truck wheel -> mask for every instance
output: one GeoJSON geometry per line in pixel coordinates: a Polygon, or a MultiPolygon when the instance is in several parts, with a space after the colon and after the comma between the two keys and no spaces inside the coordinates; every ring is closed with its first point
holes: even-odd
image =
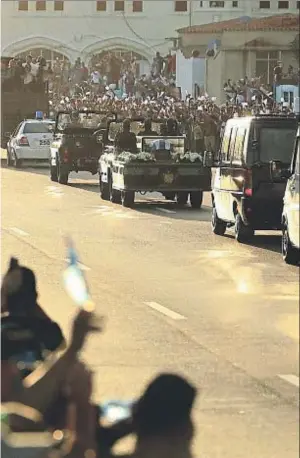
{"type": "Polygon", "coordinates": [[[120,204],[121,202],[121,193],[120,191],[113,188],[113,183],[111,178],[109,181],[109,200],[113,203],[120,204]]]}
{"type": "Polygon", "coordinates": [[[240,243],[245,243],[249,241],[254,235],[254,231],[251,227],[247,226],[244,224],[240,214],[237,211],[235,218],[235,227],[234,225],[235,233],[235,239],[240,243]]]}
{"type": "Polygon", "coordinates": [[[57,163],[57,169],[58,183],[65,185],[69,184],[68,183],[68,178],[69,174],[68,171],[64,170],[58,160],[57,163]]]}
{"type": "Polygon", "coordinates": [[[288,230],[286,224],[285,224],[283,228],[282,241],[282,255],[285,262],[290,265],[296,265],[299,263],[300,259],[300,255],[299,250],[298,250],[294,247],[292,245],[289,238],[288,230]]]}
{"type": "Polygon", "coordinates": [[[102,200],[109,200],[110,198],[109,188],[108,184],[101,181],[101,177],[99,173],[99,182],[100,192],[100,196],[102,200]]]}
{"type": "Polygon", "coordinates": [[[179,206],[183,206],[187,204],[188,196],[188,192],[184,192],[182,191],[177,193],[176,198],[177,203],[179,206]]]}
{"type": "Polygon", "coordinates": [[[215,206],[213,206],[212,213],[212,223],[211,221],[212,226],[212,230],[214,234],[222,236],[225,234],[227,226],[226,222],[222,220],[218,217],[217,212],[215,206]]]}
{"type": "Polygon", "coordinates": [[[133,191],[123,191],[122,190],[121,195],[122,206],[130,208],[133,207],[135,198],[135,192],[133,191]]]}
{"type": "Polygon", "coordinates": [[[190,199],[191,207],[195,209],[200,209],[202,205],[203,197],[203,192],[201,191],[190,192],[190,199]]]}
{"type": "Polygon", "coordinates": [[[57,167],[55,166],[50,165],[50,177],[51,181],[56,182],[58,182],[58,180],[57,167]]]}

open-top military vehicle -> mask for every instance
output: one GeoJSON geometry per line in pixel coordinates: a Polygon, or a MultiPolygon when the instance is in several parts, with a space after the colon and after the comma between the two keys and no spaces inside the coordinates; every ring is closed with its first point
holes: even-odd
{"type": "Polygon", "coordinates": [[[77,112],[63,111],[58,112],[56,119],[54,130],[54,137],[51,146],[50,169],[50,176],[52,181],[57,181],[62,184],[67,184],[70,172],[88,171],[95,175],[98,170],[98,164],[99,158],[103,150],[103,146],[106,141],[107,127],[108,121],[116,118],[116,114],[109,114],[103,111],[86,110],[76,111],[77,112]]]}
{"type": "Polygon", "coordinates": [[[122,128],[121,122],[117,121],[110,122],[108,128],[108,138],[111,143],[107,145],[99,160],[99,174],[100,194],[102,198],[129,207],[133,206],[136,192],[161,192],[167,199],[176,199],[179,205],[185,205],[189,197],[192,208],[201,208],[204,191],[211,191],[211,170],[209,160],[201,155],[187,151],[185,147],[186,141],[184,136],[175,136],[161,135],[163,123],[159,121],[152,123],[152,130],[159,135],[139,136],[138,133],[143,131],[143,125],[141,121],[131,120],[131,131],[137,135],[137,150],[136,154],[126,151],[121,151],[113,145],[117,134],[122,128]]]}

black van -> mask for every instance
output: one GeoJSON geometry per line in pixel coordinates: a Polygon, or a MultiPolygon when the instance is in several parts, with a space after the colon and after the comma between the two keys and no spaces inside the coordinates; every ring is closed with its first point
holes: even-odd
{"type": "Polygon", "coordinates": [[[300,261],[300,226],[299,222],[300,216],[300,124],[299,124],[291,166],[288,176],[289,176],[286,187],[284,199],[284,204],[282,218],[282,252],[283,258],[287,264],[297,265],[300,261]]]}
{"type": "Polygon", "coordinates": [[[259,115],[254,117],[234,118],[227,121],[222,139],[217,166],[212,188],[212,229],[215,234],[224,235],[227,227],[234,226],[236,240],[240,242],[247,242],[254,234],[255,230],[280,230],[283,206],[283,198],[287,179],[281,171],[288,169],[290,165],[297,128],[297,117],[269,115],[259,115]]]}

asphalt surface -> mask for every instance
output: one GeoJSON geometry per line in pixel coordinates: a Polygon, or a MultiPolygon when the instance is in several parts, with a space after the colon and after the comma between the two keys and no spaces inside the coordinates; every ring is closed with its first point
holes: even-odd
{"type": "Polygon", "coordinates": [[[179,210],[173,203],[157,199],[156,195],[138,196],[135,209],[126,209],[100,199],[96,178],[88,174],[72,175],[69,187],[50,182],[47,169],[17,170],[2,168],[2,251],[1,268],[5,270],[10,255],[18,256],[21,262],[34,268],[37,272],[41,304],[67,331],[76,308],[63,290],[62,273],[65,263],[64,234],[72,235],[80,254],[98,312],[108,318],[104,335],[90,337],[83,356],[95,373],[95,399],[101,400],[136,397],[153,376],[163,371],[174,371],[184,375],[200,389],[194,415],[196,430],[194,445],[195,456],[205,458],[295,458],[299,451],[298,410],[299,372],[299,268],[286,266],[280,257],[280,233],[259,233],[251,245],[237,245],[230,230],[225,237],[213,236],[210,226],[210,197],[206,194],[203,208],[198,211],[187,208],[179,210]]]}

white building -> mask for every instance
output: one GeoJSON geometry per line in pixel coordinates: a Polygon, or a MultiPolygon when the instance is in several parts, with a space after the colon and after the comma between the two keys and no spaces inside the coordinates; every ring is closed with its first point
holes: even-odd
{"type": "Polygon", "coordinates": [[[25,1],[1,0],[1,51],[3,56],[13,56],[23,53],[43,53],[47,60],[52,60],[60,53],[73,62],[79,57],[88,64],[92,56],[108,50],[125,50],[135,52],[149,63],[157,50],[163,54],[172,48],[172,37],[176,36],[176,30],[190,25],[214,22],[242,16],[263,16],[285,12],[296,13],[300,3],[296,0],[213,0],[190,0],[184,1],[162,0],[109,0],[105,1],[89,0],[31,0],[25,1]]]}

